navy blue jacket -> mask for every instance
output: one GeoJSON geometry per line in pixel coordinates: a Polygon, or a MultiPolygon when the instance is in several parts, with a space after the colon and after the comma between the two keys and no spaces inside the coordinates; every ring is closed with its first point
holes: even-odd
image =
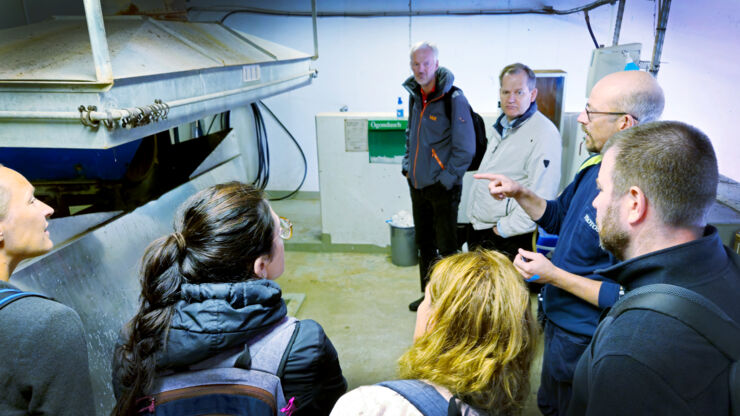
{"type": "MultiPolygon", "coordinates": [[[[236,283],[200,284],[183,284],[181,288],[181,300],[176,303],[165,347],[156,354],[157,371],[186,367],[245,343],[251,338],[267,330],[285,317],[287,312],[279,285],[271,280],[260,279],[236,283]]],[[[339,397],[347,391],[347,384],[342,374],[336,351],[320,325],[312,320],[301,320],[298,324],[295,341],[288,351],[281,383],[286,401],[295,396],[296,411],[293,416],[312,415],[328,415],[339,397]]],[[[113,362],[114,392],[118,398],[121,387],[117,375],[119,363],[113,362]]]]}
{"type": "MultiPolygon", "coordinates": [[[[729,360],[700,335],[676,319],[649,310],[628,310],[604,327],[600,326],[591,344],[581,357],[574,378],[573,396],[568,415],[729,415],[729,360]]],[[[676,285],[695,291],[713,302],[731,318],[740,324],[740,271],[731,257],[738,256],[722,245],[716,229],[708,225],[702,238],[687,243],[639,256],[600,272],[631,290],[650,284],[661,283],[676,285]]]]}
{"type": "MultiPolygon", "coordinates": [[[[603,281],[599,296],[599,304],[601,308],[612,306],[619,296],[619,285],[594,273],[595,270],[609,267],[616,262],[613,256],[600,247],[596,217],[596,211],[591,204],[598,193],[595,182],[601,162],[588,166],[588,160],[573,180],[555,201],[547,201],[547,207],[542,217],[535,222],[549,233],[559,235],[557,244],[552,259],[554,265],[568,272],[591,279],[603,281]]],[[[547,284],[543,290],[543,307],[548,320],[568,331],[582,335],[591,336],[595,330],[601,313],[601,309],[553,285],[547,284]]]]}

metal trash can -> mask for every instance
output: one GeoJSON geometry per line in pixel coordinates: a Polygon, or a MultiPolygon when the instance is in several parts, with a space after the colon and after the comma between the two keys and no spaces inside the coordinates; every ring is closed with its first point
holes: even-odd
{"type": "Polygon", "coordinates": [[[415,239],[415,231],[414,227],[399,227],[389,223],[390,227],[391,245],[391,260],[394,265],[401,266],[413,266],[418,264],[418,251],[415,239]]]}

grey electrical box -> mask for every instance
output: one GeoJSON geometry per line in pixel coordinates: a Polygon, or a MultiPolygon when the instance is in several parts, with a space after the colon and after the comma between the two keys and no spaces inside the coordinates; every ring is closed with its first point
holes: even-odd
{"type": "Polygon", "coordinates": [[[639,69],[641,45],[640,43],[630,43],[632,44],[619,45],[594,49],[592,53],[592,56],[588,74],[586,90],[586,97],[589,96],[592,88],[600,79],[609,74],[631,68],[639,69]]]}

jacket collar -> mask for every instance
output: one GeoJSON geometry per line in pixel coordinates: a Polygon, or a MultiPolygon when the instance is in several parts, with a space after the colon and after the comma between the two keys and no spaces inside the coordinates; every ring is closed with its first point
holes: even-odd
{"type": "MultiPolygon", "coordinates": [[[[512,130],[516,129],[533,115],[537,110],[537,105],[536,101],[532,102],[527,111],[516,119],[511,127],[512,130]]],[[[503,127],[500,121],[506,116],[503,112],[498,118],[494,125],[494,127],[500,136],[503,132],[503,127]]]]}
{"type": "Polygon", "coordinates": [[[728,265],[729,259],[719,238],[717,228],[707,224],[703,237],[686,243],[645,254],[617,264],[608,268],[595,271],[598,273],[617,282],[628,290],[655,283],[668,283],[682,285],[690,285],[702,276],[714,275],[728,265]]]}
{"type": "MultiPolygon", "coordinates": [[[[454,76],[451,71],[444,67],[439,67],[435,74],[435,91],[427,97],[429,99],[433,99],[441,96],[447,93],[453,85],[454,81],[454,76]]],[[[412,75],[402,84],[409,93],[415,96],[415,99],[421,100],[421,87],[412,75]]]]}

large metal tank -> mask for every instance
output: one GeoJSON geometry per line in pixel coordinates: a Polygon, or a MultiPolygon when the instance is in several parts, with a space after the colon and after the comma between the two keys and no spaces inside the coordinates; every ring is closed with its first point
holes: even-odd
{"type": "MultiPolygon", "coordinates": [[[[42,292],[77,310],[86,329],[90,368],[98,415],[108,414],[114,403],[110,383],[110,358],[120,327],[134,314],[139,291],[138,264],[146,246],[156,238],[170,232],[176,206],[198,190],[226,180],[248,180],[240,142],[252,132],[221,128],[219,135],[178,141],[171,135],[174,128],[246,106],[251,102],[309,84],[316,72],[310,68],[311,56],[234,30],[220,24],[162,21],[143,16],[103,17],[85,2],[87,18],[56,18],[49,21],[0,31],[0,162],[18,170],[39,185],[52,183],[63,192],[98,193],[148,169],[150,163],[170,160],[180,178],[157,191],[156,198],[135,208],[129,205],[125,209],[52,219],[49,228],[56,246],[50,254],[22,263],[10,281],[22,288],[42,292]]],[[[126,188],[115,195],[127,201],[137,198],[126,188]]],[[[172,175],[169,170],[154,181],[172,175]]]]}

